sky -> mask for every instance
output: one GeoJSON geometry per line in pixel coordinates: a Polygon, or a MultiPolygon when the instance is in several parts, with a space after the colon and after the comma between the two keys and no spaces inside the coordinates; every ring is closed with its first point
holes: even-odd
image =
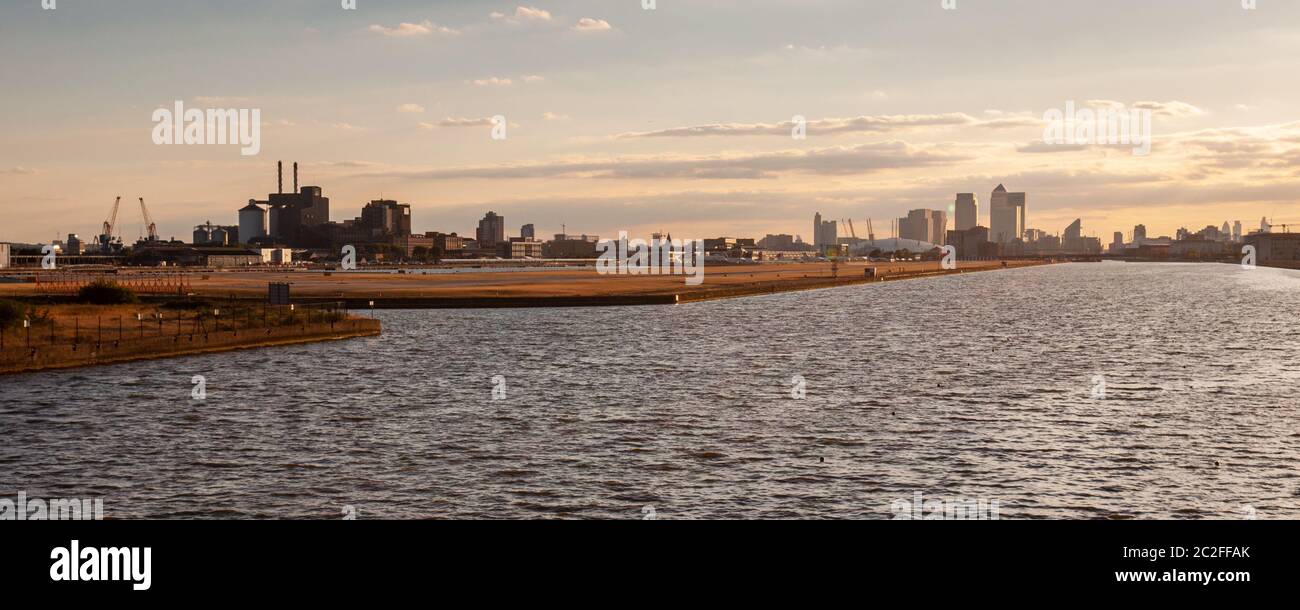
{"type": "Polygon", "coordinates": [[[356,217],[365,201],[384,198],[411,204],[414,230],[470,233],[488,209],[505,215],[510,235],[533,223],[538,235],[667,231],[680,238],[796,234],[811,242],[811,217],[851,218],[861,237],[870,218],[879,238],[911,208],[948,209],[958,192],[976,192],[987,225],[989,193],[999,184],[1028,194],[1028,226],[1057,234],[1076,218],[1104,242],[1142,222],[1153,237],[1240,219],[1249,231],[1266,218],[1300,226],[1300,1],[1260,0],[1248,11],[1241,0],[954,0],[834,0],[657,0],[541,1],[356,0],[355,11],[335,0],[58,0],[50,11],[39,0],[3,0],[0,20],[0,241],[42,243],[74,233],[90,239],[121,195],[117,232],[131,242],[144,231],[136,198],[144,197],[163,237],[187,238],[198,223],[237,224],[237,209],[276,190],[275,162],[300,162],[301,184],[322,186],[335,221],[356,217]],[[238,145],[155,145],[153,112],[179,102],[197,109],[259,109],[262,147],[257,155],[243,156],[238,145]],[[1078,107],[1150,110],[1152,151],[1136,156],[1128,145],[1044,142],[1047,112],[1078,107]],[[505,139],[493,139],[493,116],[505,117],[505,139]],[[806,119],[805,139],[791,137],[796,115],[806,119]]]}

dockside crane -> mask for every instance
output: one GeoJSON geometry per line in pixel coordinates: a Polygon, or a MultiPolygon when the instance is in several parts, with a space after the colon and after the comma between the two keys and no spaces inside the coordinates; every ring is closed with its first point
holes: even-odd
{"type": "Polygon", "coordinates": [[[113,234],[119,209],[121,197],[118,196],[115,201],[108,217],[102,224],[102,230],[99,239],[100,250],[105,253],[112,251],[113,234]]]}
{"type": "Polygon", "coordinates": [[[154,242],[158,241],[156,225],[153,221],[149,213],[142,197],[140,197],[139,200],[140,207],[146,228],[148,242],[154,242]]]}

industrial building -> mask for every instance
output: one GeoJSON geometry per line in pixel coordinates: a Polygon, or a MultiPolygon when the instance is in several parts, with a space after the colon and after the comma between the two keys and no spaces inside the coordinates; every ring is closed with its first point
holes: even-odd
{"type": "Polygon", "coordinates": [[[260,265],[263,261],[263,254],[259,251],[250,250],[246,248],[213,245],[203,246],[165,243],[143,245],[136,248],[131,257],[131,261],[137,264],[157,266],[193,266],[226,267],[260,265]]]}
{"type": "Polygon", "coordinates": [[[250,199],[248,205],[238,211],[238,220],[239,234],[246,243],[252,243],[268,236],[269,228],[269,219],[267,206],[269,203],[250,199]]]}
{"type": "Polygon", "coordinates": [[[11,246],[7,243],[0,243],[0,269],[10,268],[11,246]]]}
{"type": "Polygon", "coordinates": [[[325,247],[329,245],[329,238],[321,229],[329,220],[329,198],[322,196],[322,189],[317,186],[298,186],[298,163],[293,163],[293,191],[289,193],[283,192],[283,162],[277,162],[277,193],[268,195],[266,203],[268,207],[268,236],[272,241],[295,247],[325,247]]]}
{"type": "Polygon", "coordinates": [[[1255,246],[1257,262],[1300,262],[1300,233],[1270,233],[1252,233],[1244,237],[1245,244],[1255,246]]]}
{"type": "Polygon", "coordinates": [[[543,256],[548,258],[565,259],[581,259],[598,258],[597,245],[600,237],[593,235],[576,235],[556,234],[553,240],[543,245],[543,256]]]}
{"type": "Polygon", "coordinates": [[[213,225],[209,220],[205,224],[194,227],[192,241],[193,245],[204,245],[219,246],[236,245],[241,243],[239,226],[227,226],[213,225]]]}
{"type": "Polygon", "coordinates": [[[497,243],[497,255],[503,258],[510,259],[541,258],[543,250],[543,242],[538,240],[521,237],[511,237],[505,242],[501,242],[497,243]]]}

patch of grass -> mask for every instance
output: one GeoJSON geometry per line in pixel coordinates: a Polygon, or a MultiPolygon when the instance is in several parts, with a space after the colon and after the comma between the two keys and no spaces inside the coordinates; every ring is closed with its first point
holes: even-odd
{"type": "Polygon", "coordinates": [[[216,302],[205,299],[191,299],[182,301],[178,300],[173,300],[167,301],[158,306],[160,309],[171,310],[209,310],[219,305],[216,302]]]}

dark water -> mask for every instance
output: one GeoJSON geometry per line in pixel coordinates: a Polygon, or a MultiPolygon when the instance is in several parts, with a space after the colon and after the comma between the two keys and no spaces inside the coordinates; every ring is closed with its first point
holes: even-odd
{"type": "Polygon", "coordinates": [[[660,518],[890,518],[894,499],[996,499],[1002,518],[1245,518],[1300,518],[1300,329],[1300,272],[1218,265],[1145,265],[1108,263],[1057,266],[662,307],[381,312],[384,337],[0,378],[0,496],[102,497],[109,518],[337,518],[351,505],[359,518],[640,518],[646,505],[660,518]],[[193,375],[206,376],[207,400],[190,400],[193,375]],[[806,379],[806,400],[791,399],[793,376],[806,379]],[[504,376],[505,400],[491,399],[496,375],[504,376]],[[1095,375],[1104,375],[1106,398],[1094,398],[1095,375]]]}

